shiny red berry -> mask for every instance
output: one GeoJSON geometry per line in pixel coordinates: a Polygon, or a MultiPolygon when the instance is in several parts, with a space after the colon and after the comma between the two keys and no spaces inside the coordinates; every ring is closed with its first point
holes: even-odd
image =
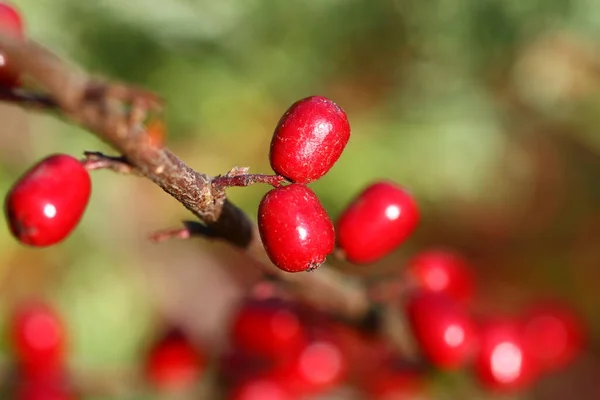
{"type": "Polygon", "coordinates": [[[511,392],[523,390],[533,383],[538,374],[537,366],[524,348],[520,327],[515,321],[503,320],[499,321],[489,321],[480,326],[479,349],[475,364],[475,373],[482,385],[492,390],[502,392],[511,392]]]}
{"type": "MultiPolygon", "coordinates": [[[[11,35],[21,39],[23,36],[23,24],[19,13],[15,7],[5,2],[0,2],[0,31],[4,34],[11,35]]],[[[8,60],[0,49],[0,87],[11,87],[18,86],[19,82],[19,74],[12,67],[9,60],[8,60]]]]}
{"type": "Polygon", "coordinates": [[[148,381],[155,387],[161,390],[176,390],[191,386],[200,378],[205,369],[206,363],[204,355],[189,341],[187,337],[177,330],[173,330],[153,344],[148,353],[145,365],[145,374],[148,381]]]}
{"type": "Polygon", "coordinates": [[[345,253],[346,258],[351,262],[358,264],[367,264],[377,261],[391,252],[407,239],[416,227],[419,220],[419,210],[413,197],[404,189],[392,182],[382,181],[368,186],[343,212],[337,223],[338,243],[345,253]]]}
{"type": "Polygon", "coordinates": [[[455,369],[463,366],[473,358],[476,345],[476,337],[474,324],[465,309],[451,299],[439,294],[421,292],[413,295],[407,302],[407,316],[413,332],[423,354],[436,366],[443,369],[455,369]]]}
{"type": "Polygon", "coordinates": [[[64,324],[58,313],[48,305],[40,302],[33,302],[23,304],[16,308],[12,317],[9,333],[14,355],[22,373],[32,376],[53,376],[64,367],[67,339],[64,324]]]}
{"type": "Polygon", "coordinates": [[[77,225],[81,218],[89,200],[91,189],[91,181],[88,172],[78,160],[68,155],[58,154],[49,157],[41,161],[24,174],[12,187],[5,201],[5,211],[11,232],[22,243],[33,246],[48,246],[64,240],[77,225]]]}
{"type": "Polygon", "coordinates": [[[584,330],[583,323],[577,314],[569,308],[556,302],[543,302],[531,306],[522,316],[523,332],[523,347],[543,370],[555,370],[567,365],[581,352],[584,341],[584,330]]]}
{"type": "Polygon", "coordinates": [[[335,234],[333,225],[326,211],[315,194],[306,186],[299,184],[292,184],[271,190],[263,197],[258,210],[258,224],[260,235],[267,253],[272,262],[283,271],[296,272],[315,269],[325,261],[327,255],[333,251],[335,240],[335,234]]]}
{"type": "Polygon", "coordinates": [[[462,302],[467,301],[471,298],[473,290],[473,278],[471,273],[469,263],[458,254],[450,250],[438,249],[434,249],[420,252],[408,261],[406,272],[412,282],[420,290],[433,292],[443,294],[457,301],[462,302]]]}
{"type": "Polygon", "coordinates": [[[350,137],[350,126],[345,113],[339,106],[325,97],[314,96],[300,100],[292,105],[283,116],[276,127],[271,143],[270,152],[270,160],[271,166],[276,173],[296,183],[308,183],[319,179],[329,171],[341,155],[350,137]]]}
{"type": "Polygon", "coordinates": [[[298,314],[287,304],[277,301],[252,301],[244,304],[238,311],[232,320],[231,333],[232,344],[246,352],[262,356],[282,358],[289,357],[304,346],[306,339],[306,333],[298,314]]]}

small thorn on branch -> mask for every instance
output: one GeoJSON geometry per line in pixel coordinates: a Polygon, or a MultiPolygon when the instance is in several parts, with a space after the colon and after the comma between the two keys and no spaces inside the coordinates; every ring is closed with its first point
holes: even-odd
{"type": "Polygon", "coordinates": [[[156,243],[160,243],[172,239],[188,239],[192,237],[217,238],[218,236],[207,226],[201,223],[193,221],[183,221],[184,227],[178,228],[173,228],[162,230],[152,233],[149,237],[150,240],[156,243]]]}
{"type": "Polygon", "coordinates": [[[285,180],[283,176],[278,175],[256,174],[248,174],[249,167],[235,167],[224,175],[220,175],[213,178],[212,181],[213,189],[222,190],[231,187],[246,187],[258,183],[262,183],[270,185],[274,187],[280,187],[285,180]]]}
{"type": "Polygon", "coordinates": [[[129,163],[125,157],[121,156],[107,156],[100,152],[92,152],[86,151],[84,153],[84,157],[81,161],[85,168],[89,171],[103,169],[109,169],[119,173],[126,174],[141,175],[134,166],[129,163]]]}

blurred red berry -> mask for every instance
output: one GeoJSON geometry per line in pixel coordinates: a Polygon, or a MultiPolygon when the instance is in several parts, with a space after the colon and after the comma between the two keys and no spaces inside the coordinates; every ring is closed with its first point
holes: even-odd
{"type": "Polygon", "coordinates": [[[424,355],[436,366],[443,369],[455,369],[463,366],[473,358],[476,345],[476,336],[474,324],[465,309],[460,305],[448,297],[434,293],[418,292],[409,299],[406,306],[408,319],[410,323],[416,339],[424,355]]]}
{"type": "Polygon", "coordinates": [[[337,344],[332,341],[317,339],[306,344],[304,348],[299,351],[293,359],[284,361],[280,364],[275,366],[269,375],[272,378],[280,382],[292,393],[298,395],[309,395],[321,393],[336,387],[344,380],[348,368],[346,358],[337,344]]]}
{"type": "Polygon", "coordinates": [[[88,172],[78,160],[68,155],[59,154],[48,157],[38,163],[23,175],[12,187],[5,200],[5,211],[11,232],[22,243],[33,246],[47,246],[58,243],[67,237],[78,224],[84,212],[90,197],[91,187],[91,180],[88,172]]]}
{"type": "Polygon", "coordinates": [[[416,203],[412,196],[401,187],[391,182],[378,182],[371,185],[358,195],[342,214],[337,223],[338,244],[343,250],[347,259],[356,264],[366,264],[374,262],[389,254],[408,238],[416,227],[419,220],[419,211],[416,203]]]}
{"type": "Polygon", "coordinates": [[[308,187],[298,184],[292,184],[271,190],[263,197],[258,210],[258,224],[260,235],[267,253],[272,262],[280,269],[289,272],[297,272],[315,269],[323,263],[328,255],[333,251],[335,240],[335,234],[333,225],[326,211],[315,194],[308,187]]]}
{"type": "Polygon", "coordinates": [[[542,369],[553,370],[566,366],[581,352],[584,340],[584,330],[583,323],[575,312],[562,304],[551,302],[546,302],[533,305],[525,312],[522,318],[523,330],[523,347],[542,369]]]}
{"type": "Polygon", "coordinates": [[[520,327],[515,321],[489,321],[480,326],[480,346],[475,365],[475,373],[480,382],[489,389],[501,392],[513,392],[525,389],[533,383],[538,374],[537,366],[525,350],[522,339],[520,327]]]}
{"type": "Polygon", "coordinates": [[[279,358],[288,357],[300,350],[306,341],[306,332],[298,315],[289,304],[274,300],[266,301],[253,301],[243,304],[237,312],[232,322],[231,333],[232,344],[244,351],[268,357],[275,357],[279,358]]]}
{"type": "Polygon", "coordinates": [[[17,400],[74,400],[77,398],[64,382],[60,381],[32,381],[19,382],[14,398],[17,400]]]}
{"type": "Polygon", "coordinates": [[[40,302],[30,302],[18,306],[14,311],[10,326],[10,338],[17,363],[21,369],[21,372],[27,375],[36,375],[53,374],[62,369],[65,361],[66,345],[67,338],[63,321],[57,312],[48,305],[40,302]]]}
{"type": "MultiPolygon", "coordinates": [[[[9,35],[19,38],[23,38],[23,25],[20,14],[15,7],[8,3],[4,2],[0,2],[0,31],[2,34],[9,35]]],[[[5,87],[10,88],[19,85],[19,74],[12,67],[9,58],[8,60],[0,49],[0,87],[5,87]]]]}
{"type": "Polygon", "coordinates": [[[289,108],[278,123],[271,142],[270,153],[270,160],[271,166],[276,173],[285,177],[295,183],[309,183],[320,178],[329,171],[341,155],[350,137],[350,127],[345,113],[340,107],[325,97],[313,96],[298,101],[289,108]]]}
{"type": "Polygon", "coordinates": [[[331,323],[329,328],[332,339],[339,347],[347,361],[348,369],[347,374],[350,379],[361,379],[366,375],[372,375],[375,371],[380,369],[381,364],[388,360],[393,353],[393,348],[383,335],[373,332],[366,332],[363,330],[346,323],[331,323]]]}
{"type": "Polygon", "coordinates": [[[229,400],[292,400],[297,398],[292,396],[280,382],[266,378],[256,378],[254,379],[250,379],[240,384],[232,390],[231,394],[226,398],[229,400]]]}
{"type": "Polygon", "coordinates": [[[376,373],[371,374],[361,386],[368,399],[377,400],[425,400],[430,398],[427,392],[427,386],[424,380],[424,374],[408,370],[395,369],[394,368],[380,368],[376,373]]]}
{"type": "Polygon", "coordinates": [[[145,373],[148,380],[153,386],[161,390],[177,390],[192,386],[199,380],[206,367],[206,360],[204,355],[195,347],[190,343],[186,336],[177,330],[173,330],[153,344],[148,353],[145,366],[145,373]]]}
{"type": "Polygon", "coordinates": [[[468,263],[458,254],[448,250],[434,249],[421,252],[411,258],[408,262],[406,271],[411,281],[421,290],[443,294],[456,300],[461,302],[471,300],[473,289],[473,278],[468,263]]]}
{"type": "Polygon", "coordinates": [[[229,387],[236,386],[271,370],[274,363],[273,359],[265,357],[252,353],[247,352],[240,348],[231,348],[219,356],[218,365],[218,372],[220,377],[223,378],[225,384],[229,387]]]}

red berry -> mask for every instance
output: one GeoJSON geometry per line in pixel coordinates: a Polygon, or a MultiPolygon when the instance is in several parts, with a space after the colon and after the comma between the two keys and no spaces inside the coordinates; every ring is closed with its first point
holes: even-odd
{"type": "Polygon", "coordinates": [[[348,368],[347,364],[347,360],[340,347],[332,341],[319,339],[306,343],[305,347],[298,352],[293,359],[287,360],[276,366],[274,368],[268,376],[283,384],[285,388],[294,394],[304,395],[321,393],[325,391],[336,387],[344,380],[348,368]]]}
{"type": "Polygon", "coordinates": [[[347,260],[357,264],[365,264],[375,262],[391,252],[404,241],[406,240],[416,227],[419,219],[419,211],[413,197],[402,188],[394,183],[384,181],[375,183],[367,187],[344,211],[337,223],[338,243],[345,253],[347,260]]]}
{"type": "Polygon", "coordinates": [[[91,182],[88,172],[78,160],[70,156],[59,154],[48,157],[41,161],[24,174],[13,186],[5,201],[5,211],[11,232],[20,241],[25,244],[35,246],[48,246],[56,243],[66,238],[79,222],[90,198],[91,182]]]}
{"type": "Polygon", "coordinates": [[[240,348],[230,348],[221,354],[218,360],[218,374],[224,379],[224,383],[229,387],[246,382],[249,378],[253,378],[267,371],[271,370],[274,360],[272,359],[263,357],[254,353],[247,352],[240,348]]]}
{"type": "Polygon", "coordinates": [[[260,235],[267,253],[272,262],[279,268],[288,272],[297,272],[315,269],[325,261],[327,255],[333,251],[335,240],[335,234],[333,225],[326,211],[315,194],[306,186],[299,184],[292,184],[287,186],[276,188],[270,191],[263,197],[258,210],[258,224],[260,235]]]}
{"type": "Polygon", "coordinates": [[[33,376],[52,375],[62,369],[65,360],[66,336],[64,325],[59,315],[49,306],[43,303],[33,302],[22,305],[15,309],[10,328],[10,337],[17,362],[25,374],[33,376]]]}
{"type": "Polygon", "coordinates": [[[227,398],[230,400],[291,400],[295,399],[285,388],[281,383],[275,380],[266,378],[255,378],[244,382],[233,389],[231,394],[227,398]]]}
{"type": "Polygon", "coordinates": [[[423,375],[413,371],[388,368],[384,368],[368,376],[365,382],[361,385],[368,399],[379,400],[402,400],[417,399],[422,400],[429,399],[426,388],[426,384],[423,375]]]}
{"type": "MultiPolygon", "coordinates": [[[[19,38],[23,38],[23,24],[19,12],[10,4],[0,2],[0,31],[4,34],[11,35],[19,38]]],[[[0,87],[11,87],[18,86],[19,82],[19,76],[17,72],[13,70],[9,62],[2,52],[0,50],[0,87]]]]}
{"type": "Polygon", "coordinates": [[[440,249],[435,249],[422,252],[418,254],[408,261],[407,270],[408,275],[415,285],[421,290],[443,294],[456,300],[462,302],[470,299],[473,291],[473,280],[468,263],[461,256],[454,252],[440,249]]]}
{"type": "Polygon", "coordinates": [[[337,322],[331,324],[329,329],[333,339],[343,353],[348,365],[348,375],[350,380],[357,380],[374,375],[381,369],[381,365],[388,360],[395,353],[389,342],[383,336],[351,325],[346,323],[337,322]]]}
{"type": "Polygon", "coordinates": [[[407,316],[417,341],[424,355],[437,367],[445,369],[455,369],[464,365],[473,357],[476,344],[476,338],[474,324],[465,310],[451,299],[441,295],[425,292],[414,294],[407,302],[407,316]]]}
{"type": "Polygon", "coordinates": [[[546,370],[554,370],[565,366],[573,360],[582,349],[584,339],[583,324],[576,313],[567,307],[557,303],[548,302],[534,305],[524,313],[522,320],[523,326],[523,344],[526,351],[536,362],[542,368],[546,370]]]}
{"type": "Polygon", "coordinates": [[[537,375],[537,367],[524,349],[521,333],[518,324],[512,321],[491,321],[484,324],[480,329],[480,346],[475,365],[476,375],[482,384],[488,388],[496,391],[509,392],[523,390],[533,382],[537,375]]]}
{"type": "Polygon", "coordinates": [[[275,130],[270,149],[270,160],[271,166],[276,173],[296,183],[308,183],[319,179],[329,171],[341,155],[350,137],[350,127],[345,112],[337,105],[326,97],[312,96],[298,101],[291,106],[282,117],[275,130]]]}
{"type": "Polygon", "coordinates": [[[27,382],[20,383],[17,389],[15,397],[16,400],[72,400],[76,399],[71,390],[62,382],[33,381],[33,382],[25,381],[27,382]]]}
{"type": "Polygon", "coordinates": [[[163,390],[176,390],[193,385],[200,377],[205,368],[206,361],[204,357],[188,340],[181,332],[175,330],[170,332],[155,343],[151,348],[147,356],[145,367],[146,378],[157,388],[163,390]]]}
{"type": "Polygon", "coordinates": [[[257,301],[244,304],[235,315],[232,325],[231,332],[233,344],[244,351],[254,354],[280,358],[287,357],[295,353],[305,344],[306,336],[302,323],[297,313],[288,305],[281,302],[271,301],[257,301]]]}

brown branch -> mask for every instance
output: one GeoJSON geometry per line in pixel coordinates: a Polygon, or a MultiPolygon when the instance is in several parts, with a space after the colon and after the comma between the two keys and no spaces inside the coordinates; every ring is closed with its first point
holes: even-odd
{"type": "Polygon", "coordinates": [[[255,174],[247,174],[248,168],[242,168],[236,167],[225,175],[221,176],[222,175],[217,176],[212,179],[212,185],[217,188],[224,189],[230,187],[246,187],[258,183],[268,184],[274,187],[279,187],[286,180],[283,176],[277,175],[255,174]]]}
{"type": "Polygon", "coordinates": [[[0,88],[0,101],[9,102],[14,103],[27,108],[50,109],[56,109],[56,103],[52,99],[47,96],[31,92],[18,89],[6,88],[0,88]]]}
{"type": "MultiPolygon", "coordinates": [[[[351,320],[359,321],[367,315],[370,306],[365,289],[359,282],[333,270],[321,267],[316,272],[292,274],[278,270],[267,258],[255,225],[246,214],[226,199],[223,185],[213,185],[213,178],[192,169],[167,149],[156,144],[147,134],[143,123],[150,113],[161,112],[161,101],[157,96],[144,90],[127,85],[94,79],[65,62],[45,48],[32,41],[22,41],[0,34],[0,47],[18,71],[28,76],[45,90],[48,95],[8,96],[0,99],[25,106],[45,104],[54,108],[66,118],[84,127],[114,148],[124,158],[114,158],[108,167],[123,172],[134,171],[149,179],[177,200],[202,221],[213,237],[223,239],[261,262],[266,273],[275,276],[288,284],[291,291],[315,306],[337,314],[351,320]]],[[[88,163],[99,162],[101,157],[96,154],[88,163]]],[[[241,185],[246,182],[241,178],[241,185]]]]}

